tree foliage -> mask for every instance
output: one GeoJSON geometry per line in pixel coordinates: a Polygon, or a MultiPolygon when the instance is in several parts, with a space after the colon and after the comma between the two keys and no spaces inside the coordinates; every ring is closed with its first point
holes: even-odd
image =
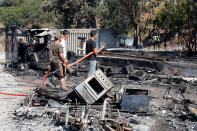
{"type": "Polygon", "coordinates": [[[167,38],[167,33],[171,33],[171,37],[172,35],[175,40],[174,34],[178,33],[178,44],[180,44],[180,43],[185,46],[188,51],[197,50],[196,36],[197,24],[197,1],[195,0],[173,0],[175,1],[170,1],[166,2],[164,7],[156,14],[156,19],[155,17],[154,23],[160,27],[160,28],[165,29],[165,42],[167,38]],[[181,43],[180,41],[181,39],[181,43]]]}
{"type": "Polygon", "coordinates": [[[49,2],[49,4],[44,7],[46,11],[50,12],[53,11],[55,12],[55,15],[57,19],[56,22],[57,23],[56,25],[60,28],[96,28],[96,20],[95,13],[96,15],[95,9],[98,3],[98,0],[64,0],[66,1],[61,0],[58,0],[54,1],[49,2]]]}
{"type": "Polygon", "coordinates": [[[191,18],[191,22],[192,26],[194,26],[196,29],[197,31],[197,1],[195,0],[190,0],[190,3],[192,6],[191,16],[190,14],[191,18]]]}
{"type": "Polygon", "coordinates": [[[20,6],[22,4],[24,4],[22,3],[26,0],[4,0],[4,5],[7,6],[20,6]]]}
{"type": "Polygon", "coordinates": [[[155,17],[154,23],[160,27],[160,28],[172,30],[177,30],[179,28],[183,28],[184,26],[188,26],[189,23],[191,25],[196,18],[193,16],[196,16],[196,11],[194,9],[196,8],[195,5],[197,2],[196,2],[192,0],[176,0],[176,2],[174,3],[166,3],[164,8],[162,8],[156,15],[156,19],[155,17]],[[192,20],[191,22],[191,18],[193,18],[192,20]]]}
{"type": "Polygon", "coordinates": [[[5,25],[10,25],[14,24],[19,26],[21,27],[25,27],[30,26],[34,28],[36,27],[37,28],[41,27],[42,25],[46,23],[50,23],[53,14],[49,13],[43,11],[43,4],[42,0],[38,0],[34,1],[30,0],[6,0],[6,1],[2,7],[0,7],[0,21],[5,25]]]}
{"type": "Polygon", "coordinates": [[[29,12],[29,9],[23,6],[24,7],[11,7],[1,8],[0,12],[1,16],[1,21],[4,25],[8,25],[13,24],[24,26],[28,24],[29,24],[30,21],[27,18],[30,16],[25,12],[29,12]]]}
{"type": "Polygon", "coordinates": [[[98,9],[99,11],[98,16],[101,27],[102,28],[112,29],[117,33],[126,33],[133,27],[135,14],[139,14],[137,13],[138,9],[137,10],[138,6],[137,7],[138,1],[136,0],[105,0],[103,4],[102,3],[98,9]]]}
{"type": "MultiPolygon", "coordinates": [[[[119,33],[126,34],[133,28],[135,28],[136,31],[138,27],[139,28],[143,28],[141,27],[140,27],[142,22],[141,19],[144,13],[148,13],[153,8],[159,6],[162,0],[104,0],[103,4],[102,4],[99,6],[98,17],[102,28],[113,29],[116,33],[121,34],[119,33]]],[[[139,31],[141,30],[139,29],[138,29],[139,31]]]]}
{"type": "MultiPolygon", "coordinates": [[[[5,0],[3,7],[1,2],[0,13],[0,20],[5,24],[16,24],[25,27],[31,25],[31,27],[45,27],[48,25],[53,25],[58,28],[94,28],[98,27],[102,28],[111,29],[115,31],[115,33],[122,34],[126,34],[132,30],[137,27],[142,30],[147,23],[145,19],[141,19],[146,15],[151,12],[153,16],[154,8],[159,6],[163,3],[166,3],[162,0],[5,0]]],[[[154,23],[158,25],[161,28],[166,28],[174,30],[178,28],[178,26],[181,28],[187,24],[189,17],[191,25],[195,25],[197,22],[197,10],[195,10],[197,5],[195,0],[166,0],[167,2],[163,8],[159,10],[155,17],[154,23]],[[188,11],[189,9],[190,16],[188,16],[188,11]]]]}

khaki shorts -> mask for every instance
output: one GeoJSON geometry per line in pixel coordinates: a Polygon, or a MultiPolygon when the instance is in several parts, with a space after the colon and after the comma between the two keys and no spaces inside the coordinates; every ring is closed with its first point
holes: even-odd
{"type": "Polygon", "coordinates": [[[54,74],[54,75],[60,79],[65,77],[66,68],[64,67],[62,63],[59,63],[51,62],[50,66],[51,64],[51,70],[54,74]]]}

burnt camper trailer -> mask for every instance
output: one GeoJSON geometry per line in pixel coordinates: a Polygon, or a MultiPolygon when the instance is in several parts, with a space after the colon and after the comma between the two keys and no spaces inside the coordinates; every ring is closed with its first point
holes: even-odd
{"type": "Polygon", "coordinates": [[[47,29],[20,29],[15,26],[7,26],[6,31],[6,62],[10,65],[17,65],[14,63],[27,63],[31,66],[35,68],[43,68],[42,65],[45,65],[46,68],[48,68],[47,63],[49,63],[49,58],[48,54],[49,48],[50,43],[52,43],[53,32],[47,29]]]}

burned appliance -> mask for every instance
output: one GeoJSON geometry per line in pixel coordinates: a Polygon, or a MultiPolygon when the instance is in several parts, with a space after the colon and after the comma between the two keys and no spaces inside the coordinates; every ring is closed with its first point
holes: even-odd
{"type": "Polygon", "coordinates": [[[96,71],[92,76],[88,78],[80,84],[75,88],[75,91],[86,103],[91,104],[95,102],[110,90],[113,86],[113,85],[103,72],[100,69],[96,71]]]}
{"type": "Polygon", "coordinates": [[[125,89],[124,94],[122,97],[121,104],[121,109],[122,111],[135,112],[148,112],[149,104],[149,98],[150,100],[149,92],[148,90],[134,89],[125,89]]]}

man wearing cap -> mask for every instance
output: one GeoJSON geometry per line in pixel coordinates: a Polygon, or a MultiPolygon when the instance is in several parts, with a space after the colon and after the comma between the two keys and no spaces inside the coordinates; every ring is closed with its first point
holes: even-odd
{"type": "Polygon", "coordinates": [[[54,74],[61,80],[61,84],[62,88],[66,88],[65,75],[65,70],[64,66],[66,66],[67,62],[68,62],[66,58],[64,57],[64,53],[62,45],[60,44],[61,40],[62,39],[60,34],[56,34],[54,41],[54,42],[51,46],[49,52],[49,57],[51,64],[51,70],[56,73],[54,74]]]}

